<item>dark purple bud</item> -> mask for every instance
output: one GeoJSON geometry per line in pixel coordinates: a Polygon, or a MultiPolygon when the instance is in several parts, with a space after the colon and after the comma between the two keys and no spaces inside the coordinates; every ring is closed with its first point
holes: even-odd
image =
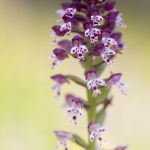
{"type": "Polygon", "coordinates": [[[105,29],[100,32],[102,33],[98,35],[98,39],[100,40],[104,37],[110,37],[111,31],[110,29],[105,29]]]}
{"type": "Polygon", "coordinates": [[[67,31],[66,30],[60,31],[61,26],[57,25],[58,26],[53,26],[52,28],[57,36],[64,36],[65,35],[67,31]]]}
{"type": "Polygon", "coordinates": [[[88,7],[84,4],[77,1],[75,1],[72,3],[72,7],[75,8],[76,8],[77,11],[82,12],[86,12],[87,8],[88,7]]]}
{"type": "Polygon", "coordinates": [[[94,49],[94,55],[96,56],[100,56],[101,55],[104,48],[104,44],[97,44],[94,49]]]}
{"type": "Polygon", "coordinates": [[[65,50],[57,48],[56,47],[53,51],[56,56],[58,60],[63,60],[68,57],[68,56],[65,50]]]}
{"type": "Polygon", "coordinates": [[[117,17],[119,13],[118,11],[111,11],[111,13],[110,11],[106,17],[106,20],[109,22],[115,22],[117,17]]]}
{"type": "Polygon", "coordinates": [[[58,75],[51,76],[51,78],[60,84],[62,84],[66,82],[68,82],[69,84],[69,82],[66,77],[60,74],[56,74],[58,75]]]}
{"type": "Polygon", "coordinates": [[[73,8],[72,7],[71,3],[62,3],[62,8],[65,10],[69,8],[73,8]]]}
{"type": "Polygon", "coordinates": [[[110,22],[106,20],[105,21],[105,28],[112,30],[115,28],[115,22],[110,22]]]}
{"type": "Polygon", "coordinates": [[[83,108],[83,104],[81,100],[78,98],[73,98],[72,101],[72,103],[74,103],[80,107],[81,108],[83,108]]]}
{"type": "Polygon", "coordinates": [[[120,42],[121,40],[122,34],[119,32],[115,32],[111,34],[111,38],[115,39],[116,42],[120,42]]]}
{"type": "Polygon", "coordinates": [[[85,72],[85,76],[86,80],[89,80],[90,78],[94,78],[98,77],[96,70],[92,69],[89,70],[85,72]]]}
{"type": "Polygon", "coordinates": [[[68,40],[63,40],[59,42],[58,41],[58,45],[60,45],[62,49],[66,50],[70,50],[72,46],[71,47],[71,42],[68,40]]]}
{"type": "Polygon", "coordinates": [[[116,2],[112,1],[107,1],[109,2],[106,2],[104,6],[104,10],[109,11],[113,9],[114,9],[116,2]]]}
{"type": "Polygon", "coordinates": [[[85,30],[93,28],[93,22],[91,20],[89,20],[87,21],[83,24],[84,31],[85,30]]]}
{"type": "Polygon", "coordinates": [[[121,73],[115,73],[117,74],[113,74],[109,77],[108,82],[108,83],[114,85],[112,84],[116,84],[116,81],[117,83],[120,79],[122,75],[121,73]]]}
{"type": "Polygon", "coordinates": [[[76,37],[75,35],[72,39],[72,45],[73,47],[77,45],[78,45],[78,46],[83,44],[84,42],[83,43],[83,38],[81,38],[81,37],[76,35],[76,37]]]}
{"type": "Polygon", "coordinates": [[[91,8],[88,13],[88,15],[90,18],[93,14],[94,16],[99,14],[99,9],[98,9],[94,7],[95,8],[91,8]]]}

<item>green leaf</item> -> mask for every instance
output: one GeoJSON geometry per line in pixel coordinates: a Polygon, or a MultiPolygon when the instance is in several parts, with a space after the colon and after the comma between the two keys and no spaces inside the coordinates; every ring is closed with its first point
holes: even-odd
{"type": "Polygon", "coordinates": [[[107,97],[111,89],[111,86],[107,87],[108,86],[104,87],[101,89],[101,94],[98,95],[96,99],[96,103],[97,105],[103,102],[107,97]]]}
{"type": "Polygon", "coordinates": [[[74,142],[75,142],[79,145],[85,148],[86,150],[87,148],[87,144],[86,143],[82,138],[75,134],[73,134],[73,136],[74,142]]]}
{"type": "Polygon", "coordinates": [[[98,76],[100,76],[103,72],[105,69],[107,65],[107,63],[104,63],[96,67],[94,67],[97,72],[98,76]]]}
{"type": "Polygon", "coordinates": [[[104,108],[98,112],[97,117],[97,121],[98,121],[100,125],[103,125],[106,115],[106,110],[104,108]]]}
{"type": "Polygon", "coordinates": [[[80,85],[86,87],[87,83],[83,80],[78,77],[71,75],[66,75],[66,78],[71,80],[80,85]]]}

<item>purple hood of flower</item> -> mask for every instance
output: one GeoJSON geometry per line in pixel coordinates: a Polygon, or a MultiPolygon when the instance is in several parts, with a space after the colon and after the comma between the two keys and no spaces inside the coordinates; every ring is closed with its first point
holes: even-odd
{"type": "Polygon", "coordinates": [[[104,48],[104,44],[100,43],[102,44],[97,44],[94,49],[94,56],[100,56],[102,52],[102,51],[104,48]]]}
{"type": "Polygon", "coordinates": [[[115,39],[116,42],[120,42],[121,40],[122,34],[119,32],[115,32],[111,34],[111,38],[115,39]]]}
{"type": "Polygon", "coordinates": [[[112,1],[107,1],[109,2],[106,2],[103,9],[106,11],[109,11],[115,8],[115,6],[116,2],[112,1]]]}
{"type": "Polygon", "coordinates": [[[99,13],[99,9],[95,7],[94,7],[90,9],[88,13],[88,16],[91,17],[93,15],[98,15],[99,13]]]}
{"type": "Polygon", "coordinates": [[[71,47],[71,42],[68,40],[61,40],[63,41],[59,41],[58,44],[59,45],[60,45],[62,49],[66,50],[70,50],[72,46],[71,47]]]}
{"type": "Polygon", "coordinates": [[[100,40],[104,37],[110,37],[111,31],[112,30],[105,28],[107,29],[104,29],[100,32],[102,33],[98,35],[98,39],[100,40]]]}
{"type": "Polygon", "coordinates": [[[57,25],[55,26],[52,27],[52,28],[58,37],[59,36],[64,36],[65,35],[67,31],[66,30],[60,31],[61,26],[57,25]]]}
{"type": "Polygon", "coordinates": [[[78,98],[73,98],[72,101],[72,103],[74,103],[81,108],[83,108],[83,104],[81,100],[78,98]]]}
{"type": "Polygon", "coordinates": [[[85,76],[86,80],[88,80],[92,77],[98,77],[96,70],[92,69],[89,70],[85,72],[85,76]]]}
{"type": "Polygon", "coordinates": [[[72,134],[64,131],[54,131],[55,134],[58,139],[63,138],[71,139],[72,138],[72,134]]]}
{"type": "Polygon", "coordinates": [[[83,25],[84,30],[85,30],[89,29],[93,27],[93,22],[91,20],[87,20],[83,25]]]}
{"type": "Polygon", "coordinates": [[[67,94],[65,100],[66,98],[66,103],[70,105],[71,107],[71,104],[74,97],[75,99],[75,96],[71,94],[67,94]]]}
{"type": "Polygon", "coordinates": [[[116,84],[116,81],[117,83],[120,79],[122,75],[121,73],[115,73],[117,74],[113,74],[109,77],[108,82],[108,83],[114,85],[112,84],[116,84]]]}
{"type": "Polygon", "coordinates": [[[77,35],[73,37],[72,40],[72,45],[73,47],[77,45],[81,45],[85,42],[83,42],[83,38],[81,38],[81,37],[77,35]]]}
{"type": "Polygon", "coordinates": [[[63,60],[68,57],[68,56],[65,50],[58,48],[54,49],[53,51],[56,56],[58,60],[63,60]]]}
{"type": "Polygon", "coordinates": [[[51,76],[51,78],[60,84],[62,84],[66,82],[68,82],[69,84],[69,82],[66,77],[60,74],[56,74],[58,75],[51,76]]]}

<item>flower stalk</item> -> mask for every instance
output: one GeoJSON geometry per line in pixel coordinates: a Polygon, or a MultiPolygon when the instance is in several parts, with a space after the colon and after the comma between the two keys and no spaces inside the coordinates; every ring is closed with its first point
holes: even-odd
{"type": "MultiPolygon", "coordinates": [[[[88,131],[89,135],[87,143],[78,135],[64,131],[56,131],[54,132],[59,141],[56,147],[57,150],[60,146],[64,146],[64,150],[68,150],[67,140],[70,140],[81,146],[87,150],[96,150],[96,142],[95,138],[99,139],[100,144],[106,141],[102,138],[101,134],[107,130],[106,128],[102,127],[102,125],[105,119],[107,107],[112,101],[112,97],[109,96],[109,93],[113,85],[117,86],[123,95],[127,95],[127,92],[122,89],[128,85],[124,82],[120,81],[122,73],[118,73],[112,74],[104,79],[101,79],[100,76],[103,72],[107,66],[111,66],[115,64],[112,60],[116,55],[121,54],[126,45],[121,41],[122,34],[115,30],[115,25],[124,28],[127,26],[122,22],[122,18],[121,14],[115,7],[116,1],[107,0],[72,0],[72,3],[62,3],[62,9],[55,11],[61,16],[55,21],[63,21],[63,23],[52,27],[53,32],[50,34],[55,37],[54,41],[52,42],[53,46],[59,46],[53,50],[53,54],[49,54],[49,58],[54,60],[52,64],[52,69],[55,69],[63,61],[71,55],[75,59],[80,62],[80,63],[84,69],[84,74],[85,78],[84,80],[74,75],[67,75],[57,74],[51,77],[56,83],[51,89],[56,91],[55,99],[61,98],[61,89],[64,83],[70,83],[69,80],[73,81],[79,86],[81,86],[86,89],[87,94],[87,98],[83,100],[80,95],[76,96],[73,94],[67,94],[66,96],[65,103],[61,106],[66,109],[65,114],[72,115],[70,122],[73,122],[73,124],[78,125],[78,116],[82,116],[82,111],[87,111],[87,127],[86,131],[88,131]],[[73,32],[74,36],[69,40],[65,39],[61,41],[58,41],[59,37],[65,37],[73,32]],[[99,105],[103,106],[101,110],[96,109],[99,105]]],[[[113,150],[123,150],[127,148],[126,146],[120,146],[113,150]]]]}

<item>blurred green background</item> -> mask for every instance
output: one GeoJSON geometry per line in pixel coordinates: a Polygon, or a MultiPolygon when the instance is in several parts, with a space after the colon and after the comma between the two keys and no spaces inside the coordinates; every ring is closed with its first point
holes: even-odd
{"type": "MultiPolygon", "coordinates": [[[[52,130],[64,130],[80,134],[87,141],[88,134],[87,133],[86,113],[84,112],[82,117],[78,117],[78,126],[69,123],[70,117],[65,117],[63,114],[65,110],[60,108],[64,100],[65,93],[73,93],[78,96],[85,98],[85,90],[81,87],[76,86],[74,83],[62,85],[62,94],[61,100],[53,100],[55,92],[51,92],[50,87],[55,83],[48,77],[57,73],[70,74],[74,74],[83,78],[83,69],[75,59],[70,58],[62,62],[57,69],[51,70],[50,64],[53,62],[47,58],[53,49],[50,43],[54,37],[50,37],[51,27],[56,24],[55,21],[58,16],[54,12],[60,8],[60,3],[65,1],[57,0],[0,0],[0,72],[0,150],[53,150],[58,141],[54,135],[52,130]]],[[[111,149],[118,145],[129,144],[129,150],[133,150],[150,149],[150,96],[149,91],[150,87],[150,71],[149,67],[150,63],[149,59],[150,53],[150,21],[149,17],[150,13],[150,0],[131,0],[133,1],[117,0],[117,9],[123,13],[123,22],[129,27],[125,29],[118,29],[123,32],[123,41],[127,44],[127,48],[122,55],[118,55],[115,60],[116,64],[111,67],[108,67],[102,77],[110,76],[110,70],[115,73],[122,72],[123,75],[121,80],[126,82],[130,85],[127,89],[129,94],[127,97],[123,96],[115,86],[111,92],[114,96],[113,105],[107,110],[107,117],[104,126],[110,130],[102,136],[108,141],[102,145],[102,148],[111,149]]],[[[82,148],[71,142],[69,142],[70,149],[74,149],[82,150],[82,148]]]]}

